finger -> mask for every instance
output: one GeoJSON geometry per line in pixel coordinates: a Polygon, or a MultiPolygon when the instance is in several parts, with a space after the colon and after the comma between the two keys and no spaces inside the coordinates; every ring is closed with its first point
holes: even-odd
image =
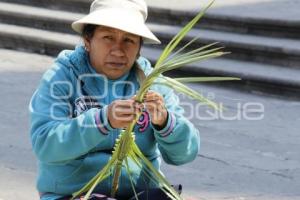
{"type": "Polygon", "coordinates": [[[122,124],[126,123],[130,123],[134,121],[137,116],[135,115],[122,115],[117,117],[114,119],[119,121],[118,122],[122,124]]]}
{"type": "Polygon", "coordinates": [[[164,108],[160,105],[156,104],[152,102],[147,102],[149,103],[145,103],[146,107],[146,109],[152,118],[155,117],[157,117],[159,114],[160,113],[164,110],[161,109],[164,108]]]}
{"type": "Polygon", "coordinates": [[[163,98],[159,93],[151,91],[149,91],[145,96],[144,100],[147,101],[164,100],[163,99],[163,98]]]}
{"type": "Polygon", "coordinates": [[[143,105],[142,104],[132,100],[118,100],[116,101],[115,101],[111,107],[113,108],[113,111],[118,112],[127,112],[129,111],[129,113],[137,112],[141,112],[143,107],[143,105]],[[129,110],[127,110],[128,108],[129,110]],[[122,110],[123,109],[125,110],[122,110]]]}
{"type": "Polygon", "coordinates": [[[160,100],[156,101],[145,102],[145,106],[148,112],[151,113],[155,114],[156,113],[160,113],[164,112],[165,108],[164,102],[160,100]]]}
{"type": "Polygon", "coordinates": [[[163,98],[161,96],[157,95],[148,95],[150,96],[146,96],[144,100],[145,101],[153,101],[162,100],[163,98]]]}
{"type": "Polygon", "coordinates": [[[135,101],[136,101],[136,95],[135,95],[130,98],[131,99],[135,101]]]}
{"type": "Polygon", "coordinates": [[[155,101],[146,101],[145,103],[144,101],[145,108],[149,111],[154,109],[158,106],[157,105],[155,101]]]}
{"type": "Polygon", "coordinates": [[[131,99],[126,99],[128,100],[118,100],[114,102],[114,105],[120,107],[133,107],[133,106],[135,103],[135,101],[131,99]]]}
{"type": "Polygon", "coordinates": [[[164,108],[164,102],[161,100],[155,100],[151,101],[148,101],[144,102],[146,108],[148,109],[149,108],[153,108],[151,107],[158,109],[164,108]]]}
{"type": "Polygon", "coordinates": [[[121,107],[117,106],[119,107],[115,107],[110,111],[117,116],[126,115],[133,115],[137,113],[140,113],[141,111],[141,109],[137,107],[121,107]]]}
{"type": "Polygon", "coordinates": [[[142,111],[144,108],[144,104],[139,102],[135,102],[134,104],[134,108],[138,110],[139,112],[143,112],[142,111]]]}

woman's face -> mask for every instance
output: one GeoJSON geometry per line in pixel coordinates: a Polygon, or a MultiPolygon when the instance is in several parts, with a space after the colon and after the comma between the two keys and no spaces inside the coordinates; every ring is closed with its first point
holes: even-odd
{"type": "Polygon", "coordinates": [[[110,79],[117,79],[119,78],[130,70],[134,63],[140,50],[140,43],[141,37],[133,34],[116,29],[103,26],[98,26],[95,30],[93,37],[89,39],[86,38],[84,39],[87,51],[89,52],[91,66],[92,65],[98,73],[105,75],[110,79]]]}

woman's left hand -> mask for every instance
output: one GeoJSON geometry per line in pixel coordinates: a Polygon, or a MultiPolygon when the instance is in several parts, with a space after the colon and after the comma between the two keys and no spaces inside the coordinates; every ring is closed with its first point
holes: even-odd
{"type": "Polygon", "coordinates": [[[168,114],[167,110],[165,107],[164,99],[159,93],[152,91],[148,91],[144,98],[144,103],[147,110],[150,116],[152,124],[156,125],[157,126],[161,129],[165,127],[167,122],[168,114]]]}

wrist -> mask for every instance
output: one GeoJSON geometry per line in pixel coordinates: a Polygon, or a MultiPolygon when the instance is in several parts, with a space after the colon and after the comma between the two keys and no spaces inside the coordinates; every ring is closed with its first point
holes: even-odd
{"type": "Polygon", "coordinates": [[[152,123],[152,125],[155,133],[159,135],[161,137],[166,137],[172,133],[174,128],[176,124],[176,119],[175,115],[171,112],[167,111],[168,115],[167,119],[167,123],[164,128],[159,130],[154,127],[152,123]]]}
{"type": "Polygon", "coordinates": [[[167,110],[165,109],[162,114],[162,117],[160,121],[156,122],[152,122],[152,124],[156,130],[162,130],[165,126],[166,128],[166,126],[168,122],[168,115],[169,115],[167,110]]]}

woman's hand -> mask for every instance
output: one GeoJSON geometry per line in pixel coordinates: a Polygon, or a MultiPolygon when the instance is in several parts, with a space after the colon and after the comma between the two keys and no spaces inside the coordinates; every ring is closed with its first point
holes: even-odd
{"type": "Polygon", "coordinates": [[[108,113],[107,111],[108,118],[110,125],[114,128],[127,128],[130,124],[142,110],[143,106],[143,105],[138,103],[132,98],[133,99],[123,100],[116,100],[111,103],[108,107],[108,113]]]}
{"type": "Polygon", "coordinates": [[[162,129],[167,124],[168,113],[165,107],[164,100],[162,96],[158,93],[153,91],[149,91],[145,96],[143,102],[145,103],[139,103],[135,101],[135,96],[130,99],[126,100],[116,100],[111,103],[108,107],[108,113],[107,111],[108,118],[110,125],[114,128],[127,128],[130,124],[136,117],[140,113],[142,112],[144,105],[151,118],[151,123],[156,126],[156,128],[162,129]]]}
{"type": "Polygon", "coordinates": [[[145,106],[150,116],[152,124],[157,126],[160,129],[164,128],[166,126],[168,115],[168,113],[165,107],[164,99],[163,98],[159,93],[152,91],[147,91],[149,92],[145,95],[144,102],[145,106]]]}

